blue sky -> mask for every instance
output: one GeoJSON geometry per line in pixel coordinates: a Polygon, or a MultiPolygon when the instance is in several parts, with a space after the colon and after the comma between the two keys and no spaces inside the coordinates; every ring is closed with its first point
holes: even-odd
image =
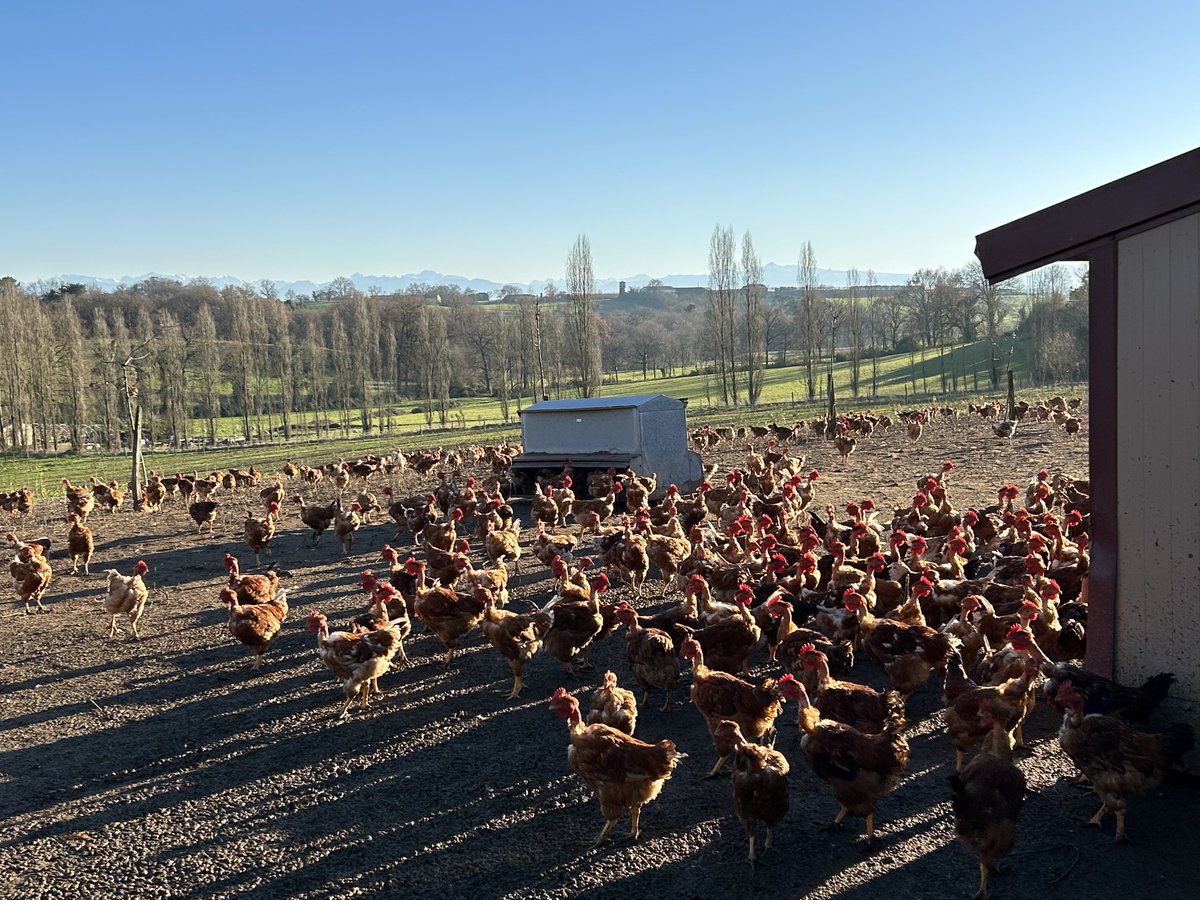
{"type": "Polygon", "coordinates": [[[896,272],[969,261],[976,233],[1200,145],[1200,6],[1182,2],[841,3],[576,2],[209,2],[200,3],[5,3],[5,49],[0,91],[0,272],[26,281],[65,273],[116,276],[148,272],[324,280],[349,273],[398,274],[426,269],[499,281],[559,277],[576,234],[588,234],[598,276],[706,272],[708,236],[716,222],[751,231],[763,262],[795,263],[802,241],[812,240],[820,266],[896,272]]]}

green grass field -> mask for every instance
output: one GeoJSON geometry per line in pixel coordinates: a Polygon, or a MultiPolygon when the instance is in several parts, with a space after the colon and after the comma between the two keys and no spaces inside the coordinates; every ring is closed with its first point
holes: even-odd
{"type": "MultiPolygon", "coordinates": [[[[146,467],[170,473],[255,466],[271,474],[288,459],[310,463],[325,462],[341,456],[351,460],[365,453],[520,439],[516,412],[533,398],[510,402],[511,422],[502,422],[500,403],[495,398],[462,398],[453,412],[455,428],[428,428],[423,415],[410,412],[420,401],[406,400],[396,411],[393,431],[361,433],[357,410],[351,410],[350,428],[335,430],[333,436],[316,440],[300,436],[291,441],[184,451],[158,450],[145,452],[146,467]]],[[[851,397],[849,361],[833,365],[834,387],[839,411],[870,409],[882,413],[935,400],[965,408],[966,399],[1004,399],[1006,388],[994,392],[986,385],[991,351],[986,343],[950,347],[943,357],[934,352],[890,355],[877,360],[877,397],[871,398],[871,360],[860,364],[860,397],[851,397]],[[952,372],[959,372],[958,393],[952,391],[952,372]],[[947,374],[947,392],[942,391],[943,366],[947,374]]],[[[818,393],[814,402],[807,402],[804,368],[796,364],[767,370],[758,408],[722,406],[716,376],[700,374],[642,380],[640,372],[605,377],[604,396],[656,393],[687,399],[690,422],[761,424],[776,419],[786,422],[820,416],[827,408],[825,389],[828,361],[813,370],[818,393]]],[[[0,491],[29,486],[42,495],[56,491],[63,476],[77,482],[93,474],[104,480],[128,481],[130,464],[128,455],[90,454],[52,456],[0,455],[0,491]]],[[[1020,387],[1026,379],[1019,365],[1014,365],[1019,396],[1032,402],[1069,389],[1081,394],[1083,386],[1034,388],[1020,387]]],[[[218,436],[225,439],[242,433],[241,417],[220,418],[218,436]]],[[[193,433],[203,434],[204,423],[196,421],[193,433]]],[[[338,414],[330,411],[324,418],[336,419],[338,414]]],[[[1001,353],[1002,367],[1007,363],[1007,353],[1001,353]]],[[[293,422],[308,421],[297,414],[293,422]]]]}

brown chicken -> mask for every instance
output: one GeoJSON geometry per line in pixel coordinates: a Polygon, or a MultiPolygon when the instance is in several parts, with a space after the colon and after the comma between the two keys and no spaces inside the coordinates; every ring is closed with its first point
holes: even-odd
{"type": "Polygon", "coordinates": [[[269,556],[271,555],[270,544],[276,533],[276,519],[279,509],[279,504],[273,501],[267,508],[265,519],[258,519],[249,510],[244,524],[244,540],[247,545],[255,554],[256,566],[261,565],[261,555],[264,551],[269,556]]]}
{"type": "Polygon", "coordinates": [[[574,562],[574,551],[578,545],[578,539],[571,535],[552,535],[545,530],[545,523],[538,521],[538,533],[531,547],[531,551],[536,558],[546,566],[550,568],[556,556],[568,562],[574,562]]]}
{"type": "Polygon", "coordinates": [[[325,506],[308,506],[302,496],[296,494],[291,500],[299,506],[299,513],[301,521],[312,531],[311,544],[315,545],[325,530],[331,526],[336,515],[336,503],[331,503],[325,506]]]}
{"type": "Polygon", "coordinates": [[[333,524],[335,533],[341,543],[344,555],[349,555],[352,547],[354,533],[362,526],[361,505],[355,500],[348,511],[344,511],[339,506],[336,510],[333,524]]]}
{"type": "Polygon", "coordinates": [[[323,664],[342,680],[346,701],[338,718],[346,718],[355,697],[359,698],[363,709],[367,709],[372,689],[378,695],[377,679],[388,671],[391,661],[400,648],[401,638],[397,629],[389,625],[380,629],[356,634],[344,632],[329,632],[327,620],[323,614],[315,611],[307,617],[307,629],[317,635],[318,654],[323,664]]]}
{"type": "Polygon", "coordinates": [[[105,572],[108,578],[107,595],[105,599],[105,610],[111,615],[109,638],[113,638],[117,630],[116,625],[118,616],[123,613],[128,615],[131,629],[135,639],[140,640],[140,636],[137,626],[142,616],[149,592],[142,578],[148,572],[149,566],[143,561],[139,560],[134,567],[132,576],[121,576],[117,570],[111,569],[105,572]]]}
{"type": "MultiPolygon", "coordinates": [[[[758,645],[762,637],[760,629],[746,606],[747,594],[752,598],[752,593],[738,591],[738,614],[710,625],[695,633],[694,638],[701,646],[711,669],[732,674],[748,672],[747,661],[749,655],[758,645]]],[[[747,733],[751,738],[755,735],[747,733]]]]}
{"type": "Polygon", "coordinates": [[[1101,800],[1101,806],[1088,823],[1099,827],[1108,810],[1116,814],[1116,842],[1128,842],[1125,832],[1126,799],[1129,795],[1147,792],[1160,783],[1166,771],[1194,746],[1194,732],[1189,724],[1175,724],[1160,734],[1146,734],[1133,729],[1114,718],[1096,714],[1084,715],[1084,698],[1069,681],[1064,681],[1057,691],[1056,700],[1065,710],[1058,741],[1065,754],[1088,779],[1101,800]]]}
{"type": "Polygon", "coordinates": [[[828,657],[812,644],[805,644],[800,651],[803,666],[817,673],[818,688],[813,698],[821,718],[847,724],[866,734],[877,734],[889,729],[900,730],[906,724],[904,702],[895,690],[882,692],[862,684],[836,680],[831,676],[828,657]]]}
{"type": "Polygon", "coordinates": [[[670,585],[678,572],[681,564],[692,552],[691,543],[684,539],[658,534],[645,534],[646,552],[650,561],[658,568],[664,584],[670,585]]]}
{"type": "Polygon", "coordinates": [[[567,721],[571,744],[568,754],[569,765],[597,794],[606,823],[593,845],[598,846],[604,841],[623,812],[630,812],[632,839],[638,839],[641,807],[655,799],[683,756],[670,740],[649,744],[604,724],[583,725],[577,699],[559,687],[550,701],[550,711],[567,721]]]}
{"type": "Polygon", "coordinates": [[[661,712],[670,711],[670,695],[679,677],[680,668],[673,639],[667,632],[654,627],[643,627],[635,610],[622,602],[616,609],[615,615],[618,622],[628,627],[627,642],[627,654],[635,680],[643,687],[642,704],[647,703],[651,688],[658,687],[665,691],[665,700],[661,712]]]}
{"type": "Polygon", "coordinates": [[[574,678],[573,662],[576,655],[582,654],[582,668],[591,668],[588,653],[591,644],[606,624],[600,610],[600,594],[608,589],[609,580],[602,572],[591,580],[589,591],[585,593],[573,584],[565,584],[542,610],[543,614],[552,610],[553,622],[543,641],[546,651],[559,660],[566,672],[574,678]]]}
{"type": "Polygon", "coordinates": [[[636,726],[637,714],[637,702],[633,692],[618,686],[616,674],[607,670],[602,684],[593,691],[588,716],[588,724],[604,724],[629,735],[633,735],[636,726]]]}
{"type": "Polygon", "coordinates": [[[401,665],[408,665],[408,659],[401,641],[412,633],[412,623],[404,599],[398,595],[398,590],[390,583],[377,581],[370,569],[363,571],[360,576],[360,586],[371,595],[372,601],[367,612],[352,619],[348,630],[352,633],[362,633],[391,627],[397,631],[401,642],[397,651],[401,665]]]}
{"type": "Polygon", "coordinates": [[[952,653],[947,666],[945,688],[946,697],[945,722],[956,749],[956,771],[961,771],[965,751],[983,742],[993,730],[993,723],[998,723],[1010,737],[1015,734],[1020,735],[1019,728],[1034,702],[1033,688],[1038,672],[1039,660],[1028,656],[1029,646],[1021,642],[1025,654],[1023,670],[1000,684],[980,686],[969,680],[963,670],[960,655],[952,653]],[[988,710],[988,724],[981,723],[980,710],[988,710]]]}
{"type": "Polygon", "coordinates": [[[531,519],[542,526],[554,527],[560,520],[558,503],[553,498],[551,488],[547,485],[542,491],[534,493],[531,503],[531,519]]]}
{"type": "Polygon", "coordinates": [[[234,590],[240,603],[247,604],[270,603],[276,596],[279,586],[279,575],[273,570],[257,575],[241,575],[238,559],[228,552],[224,557],[223,565],[229,573],[228,585],[234,590]]]}
{"type": "Polygon", "coordinates": [[[907,624],[889,619],[877,619],[866,607],[861,595],[850,591],[844,598],[844,605],[857,615],[864,649],[875,659],[884,670],[892,684],[905,700],[926,680],[935,668],[944,671],[950,654],[958,644],[956,639],[926,626],[907,624]]]}
{"type": "Polygon", "coordinates": [[[40,544],[19,544],[16,558],[10,562],[10,572],[14,588],[20,600],[24,601],[26,614],[31,614],[30,602],[36,603],[38,612],[47,612],[41,598],[53,579],[53,569],[40,552],[40,544]]]}
{"type": "Polygon", "coordinates": [[[211,500],[199,500],[189,504],[188,509],[189,515],[197,525],[197,534],[201,533],[203,527],[207,525],[211,535],[218,510],[220,505],[219,501],[211,500]]]}
{"type": "Polygon", "coordinates": [[[506,567],[502,565],[486,569],[475,569],[471,566],[468,558],[464,573],[469,583],[474,587],[486,589],[491,592],[494,604],[500,608],[506,607],[509,599],[508,583],[509,579],[509,573],[506,567]]]}
{"type": "Polygon", "coordinates": [[[776,750],[746,741],[737,722],[723,719],[717,726],[717,737],[735,747],[731,782],[735,812],[749,839],[749,862],[753,866],[756,858],[755,849],[757,825],[761,822],[766,830],[763,853],[771,849],[773,830],[787,813],[789,806],[789,791],[788,776],[790,768],[785,756],[776,750]]]}
{"type": "Polygon", "coordinates": [[[71,575],[77,574],[78,564],[82,560],[85,575],[90,575],[89,565],[94,549],[94,540],[92,532],[75,513],[66,517],[70,525],[67,537],[68,554],[72,565],[71,575]]]}
{"type": "Polygon", "coordinates": [[[514,678],[512,690],[506,699],[518,699],[524,686],[523,671],[526,665],[540,650],[545,635],[551,625],[551,616],[545,613],[519,614],[497,607],[490,589],[477,586],[475,590],[475,598],[484,603],[483,615],[480,626],[485,637],[510,665],[514,678]]]}
{"type": "Polygon", "coordinates": [[[434,633],[448,650],[444,665],[449,668],[459,640],[473,629],[483,618],[484,602],[473,595],[460,594],[449,588],[428,585],[426,578],[426,566],[424,562],[411,561],[411,565],[405,565],[417,578],[416,598],[413,607],[414,613],[430,631],[434,633]]]}
{"type": "Polygon", "coordinates": [[[490,523],[484,538],[484,549],[493,566],[499,566],[502,562],[506,564],[511,561],[516,565],[519,573],[519,561],[522,553],[519,541],[521,529],[520,519],[515,519],[508,527],[500,530],[495,530],[490,523]]]}
{"type": "Polygon", "coordinates": [[[261,668],[263,656],[270,648],[272,641],[279,631],[288,612],[286,591],[278,591],[271,601],[244,605],[239,601],[238,594],[232,586],[227,585],[221,590],[220,600],[229,607],[228,627],[231,635],[251,650],[256,655],[252,667],[256,671],[261,668]]]}
{"type": "Polygon", "coordinates": [[[866,735],[847,725],[821,719],[815,706],[811,705],[803,686],[798,685],[801,695],[799,702],[805,710],[800,721],[804,732],[801,747],[814,773],[829,784],[841,808],[831,828],[838,829],[848,812],[865,817],[867,830],[866,841],[868,845],[874,840],[874,804],[897,785],[908,764],[910,753],[906,739],[894,729],[875,735],[866,735]]]}
{"type": "Polygon", "coordinates": [[[769,678],[756,686],[728,673],[712,670],[705,665],[703,650],[697,641],[690,639],[684,641],[681,651],[683,658],[692,662],[691,702],[704,716],[718,754],[718,760],[706,777],[716,777],[734,750],[734,745],[718,734],[717,727],[725,719],[736,722],[746,737],[757,740],[773,732],[773,725],[785,699],[798,699],[800,686],[793,676],[785,675],[778,680],[769,678]]]}
{"type": "Polygon", "coordinates": [[[978,859],[980,879],[976,900],[986,897],[989,871],[1010,852],[1015,838],[1016,821],[1022,806],[1026,787],[1026,778],[1012,763],[1009,739],[1002,723],[992,718],[987,711],[980,711],[981,724],[992,726],[991,741],[961,772],[948,778],[955,829],[960,841],[967,846],[978,859]]]}

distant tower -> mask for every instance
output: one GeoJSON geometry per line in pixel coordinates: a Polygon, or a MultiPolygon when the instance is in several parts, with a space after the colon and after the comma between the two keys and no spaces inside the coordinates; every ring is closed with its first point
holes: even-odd
{"type": "Polygon", "coordinates": [[[619,295],[622,296],[626,293],[626,285],[625,281],[619,281],[619,295]]]}

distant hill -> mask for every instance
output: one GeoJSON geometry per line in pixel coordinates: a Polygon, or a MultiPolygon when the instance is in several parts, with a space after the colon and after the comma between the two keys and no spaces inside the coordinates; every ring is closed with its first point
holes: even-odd
{"type": "MultiPolygon", "coordinates": [[[[385,293],[403,292],[416,284],[440,285],[444,284],[457,286],[464,291],[493,293],[510,283],[425,271],[400,275],[366,275],[359,273],[348,276],[358,289],[364,291],[374,287],[385,293]]],[[[133,285],[154,277],[184,282],[200,277],[219,289],[231,285],[255,288],[260,280],[227,275],[219,276],[195,276],[180,274],[145,273],[141,275],[112,278],[89,275],[67,274],[45,280],[82,284],[108,291],[133,285]]],[[[797,284],[797,266],[769,263],[763,266],[763,282],[769,287],[789,287],[797,284]]],[[[643,287],[653,279],[651,275],[638,274],[620,278],[596,278],[596,290],[601,293],[616,293],[622,280],[630,289],[643,287]]],[[[281,295],[290,290],[298,294],[308,294],[328,287],[330,282],[272,280],[281,295]]],[[[708,274],[672,274],[658,277],[661,282],[674,287],[705,287],[708,283],[708,274]]],[[[818,278],[823,285],[841,287],[846,285],[846,271],[818,268],[818,278]]],[[[559,290],[565,289],[565,279],[542,279],[516,285],[529,293],[540,293],[551,283],[559,290]]],[[[888,273],[875,273],[879,285],[903,285],[908,279],[908,274],[888,273]]],[[[859,278],[865,282],[865,270],[861,270],[859,278]]]]}

